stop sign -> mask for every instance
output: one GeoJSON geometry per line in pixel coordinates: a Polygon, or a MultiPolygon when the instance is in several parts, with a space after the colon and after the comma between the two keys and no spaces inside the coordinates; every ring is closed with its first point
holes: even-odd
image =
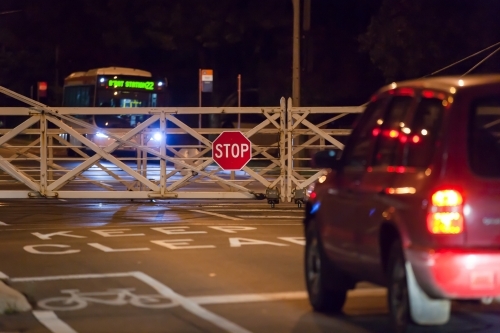
{"type": "Polygon", "coordinates": [[[251,142],[242,132],[236,131],[224,131],[213,141],[212,152],[212,159],[224,170],[229,170],[231,171],[240,170],[245,167],[247,163],[251,160],[252,155],[251,148],[251,142]]]}

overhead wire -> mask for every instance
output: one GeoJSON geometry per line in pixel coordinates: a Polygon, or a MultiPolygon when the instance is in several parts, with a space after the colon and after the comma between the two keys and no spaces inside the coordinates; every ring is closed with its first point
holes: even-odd
{"type": "MultiPolygon", "coordinates": [[[[486,51],[495,47],[500,46],[500,42],[498,42],[494,44],[462,59],[451,64],[434,72],[424,76],[421,78],[432,76],[452,67],[460,63],[478,55],[486,51]]],[[[498,51],[500,49],[498,49],[484,59],[478,64],[470,70],[465,74],[464,75],[468,74],[470,71],[474,69],[488,58],[498,51]]]]}
{"type": "Polygon", "coordinates": [[[479,66],[492,56],[499,51],[500,51],[500,47],[498,48],[483,59],[475,65],[465,73],[461,76],[464,76],[468,74],[473,71],[473,70],[479,66]]]}

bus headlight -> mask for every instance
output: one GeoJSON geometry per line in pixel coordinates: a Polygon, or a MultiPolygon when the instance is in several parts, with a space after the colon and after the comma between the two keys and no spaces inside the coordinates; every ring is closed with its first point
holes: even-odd
{"type": "Polygon", "coordinates": [[[163,136],[160,132],[156,132],[155,134],[154,132],[153,139],[156,141],[160,141],[163,137],[163,136]]]}
{"type": "Polygon", "coordinates": [[[96,135],[96,137],[103,138],[108,138],[108,137],[107,135],[103,133],[97,132],[96,135]]]}

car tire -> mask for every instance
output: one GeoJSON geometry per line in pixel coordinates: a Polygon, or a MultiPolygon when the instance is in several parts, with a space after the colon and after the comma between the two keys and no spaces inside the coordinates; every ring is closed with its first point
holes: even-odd
{"type": "Polygon", "coordinates": [[[315,228],[315,223],[311,221],[308,225],[306,232],[306,240],[304,266],[306,284],[310,303],[314,310],[318,312],[329,313],[341,313],[346,300],[348,290],[354,285],[348,277],[340,271],[336,269],[327,259],[322,247],[321,241],[315,228]]]}
{"type": "Polygon", "coordinates": [[[388,271],[388,304],[393,332],[398,333],[405,333],[408,327],[414,324],[423,325],[441,325],[447,323],[449,319],[451,307],[451,302],[447,300],[430,299],[420,287],[415,277],[411,264],[405,259],[401,243],[399,240],[393,243],[390,253],[388,271]]]}

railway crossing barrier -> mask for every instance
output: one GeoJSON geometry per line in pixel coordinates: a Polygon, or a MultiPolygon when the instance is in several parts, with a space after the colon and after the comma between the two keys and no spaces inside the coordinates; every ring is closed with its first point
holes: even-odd
{"type": "Polygon", "coordinates": [[[363,107],[293,107],[290,100],[281,99],[278,107],[233,107],[135,108],[131,110],[120,108],[78,108],[50,107],[0,86],[0,93],[24,103],[26,107],[0,107],[0,198],[121,199],[267,199],[270,204],[294,201],[300,205],[304,199],[306,187],[321,176],[322,172],[311,167],[310,160],[313,152],[322,149],[343,149],[343,140],[350,134],[350,128],[339,128],[340,120],[363,111],[363,107]],[[240,170],[224,170],[213,160],[212,145],[221,132],[240,131],[251,143],[251,161],[240,170]],[[239,115],[253,119],[251,123],[243,123],[242,128],[202,127],[189,119],[197,119],[200,114],[205,117],[239,115]],[[125,111],[129,112],[127,119],[140,118],[144,120],[126,128],[100,127],[87,120],[99,117],[112,121],[124,116],[125,111]]]}

